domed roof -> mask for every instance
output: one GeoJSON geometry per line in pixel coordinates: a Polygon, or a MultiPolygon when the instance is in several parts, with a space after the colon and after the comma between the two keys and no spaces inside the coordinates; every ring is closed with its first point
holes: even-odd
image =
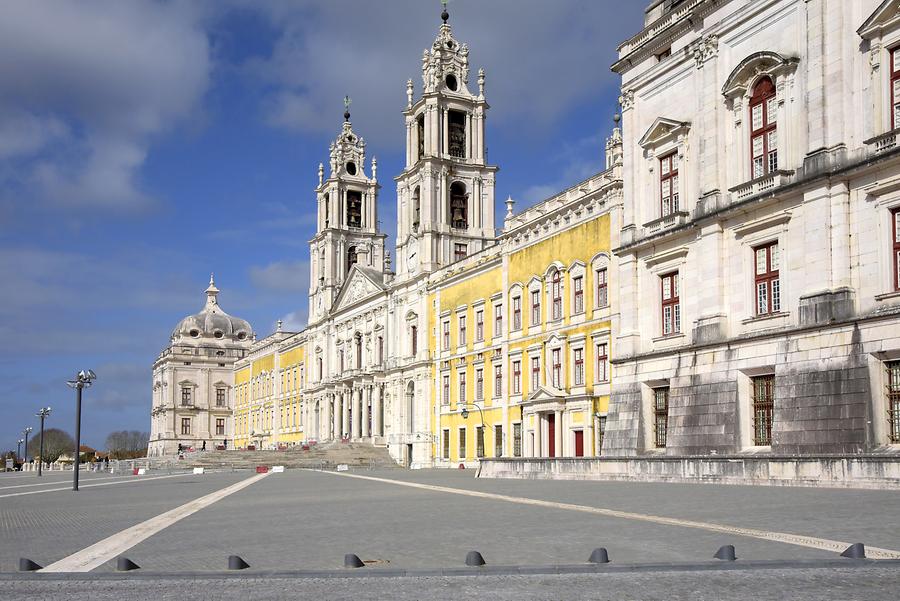
{"type": "Polygon", "coordinates": [[[209,286],[206,290],[207,299],[204,308],[198,313],[186,317],[176,326],[171,338],[182,337],[193,338],[208,337],[241,341],[252,340],[254,336],[252,328],[247,321],[230,315],[223,311],[217,301],[218,290],[215,286],[213,277],[211,276],[209,286]]]}

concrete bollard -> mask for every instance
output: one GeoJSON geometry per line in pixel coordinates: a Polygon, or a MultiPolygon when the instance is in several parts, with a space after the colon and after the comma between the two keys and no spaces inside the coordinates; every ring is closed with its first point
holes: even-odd
{"type": "Polygon", "coordinates": [[[116,570],[121,572],[135,570],[141,568],[136,563],[125,557],[118,557],[117,560],[116,570]]]}
{"type": "Polygon", "coordinates": [[[606,548],[595,548],[589,558],[588,562],[594,564],[609,563],[608,553],[606,548]]]}
{"type": "Polygon", "coordinates": [[[344,561],[344,568],[360,568],[365,566],[364,562],[355,554],[345,554],[344,561]]]}
{"type": "Polygon", "coordinates": [[[842,557],[856,559],[865,559],[866,557],[864,543],[854,543],[846,549],[839,555],[842,557]]]}
{"type": "Polygon", "coordinates": [[[735,549],[733,545],[724,545],[718,549],[714,556],[714,558],[724,561],[736,561],[735,549]]]}
{"type": "Polygon", "coordinates": [[[473,550],[468,552],[465,559],[465,565],[473,567],[478,567],[486,565],[486,563],[481,553],[473,550]]]}
{"type": "Polygon", "coordinates": [[[21,572],[34,571],[42,569],[42,566],[31,560],[27,558],[19,558],[19,571],[21,572]]]}
{"type": "Polygon", "coordinates": [[[241,570],[249,568],[251,566],[239,556],[235,555],[228,556],[228,570],[241,570]]]}

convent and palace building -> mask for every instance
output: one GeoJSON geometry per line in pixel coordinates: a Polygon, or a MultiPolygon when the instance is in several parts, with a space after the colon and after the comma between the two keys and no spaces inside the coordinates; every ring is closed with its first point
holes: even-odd
{"type": "Polygon", "coordinates": [[[485,72],[470,73],[468,47],[454,38],[445,12],[435,43],[422,56],[422,86],[407,82],[405,168],[397,177],[396,264],[392,266],[377,219],[379,189],[375,161],[366,164],[365,143],[346,117],[316,187],[317,231],[310,241],[309,324],[302,332],[279,331],[259,340],[248,323],[223,312],[212,280],[203,310],[182,320],[154,365],[150,455],[174,454],[180,446],[270,447],[307,441],[352,440],[387,446],[399,462],[410,467],[470,465],[483,457],[548,457],[735,454],[807,455],[891,452],[900,443],[900,46],[900,0],[654,0],[646,9],[644,29],[621,44],[613,70],[622,77],[621,118],[605,147],[605,170],[518,214],[509,200],[501,228],[495,224],[495,167],[487,163],[485,72]]]}

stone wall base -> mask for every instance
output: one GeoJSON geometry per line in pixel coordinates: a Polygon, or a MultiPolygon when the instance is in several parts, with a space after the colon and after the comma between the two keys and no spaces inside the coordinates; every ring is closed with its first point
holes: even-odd
{"type": "Polygon", "coordinates": [[[565,458],[510,458],[482,459],[476,477],[487,478],[541,479],[730,484],[740,485],[805,486],[839,488],[900,489],[900,455],[818,456],[797,457],[785,456],[720,456],[565,458]]]}

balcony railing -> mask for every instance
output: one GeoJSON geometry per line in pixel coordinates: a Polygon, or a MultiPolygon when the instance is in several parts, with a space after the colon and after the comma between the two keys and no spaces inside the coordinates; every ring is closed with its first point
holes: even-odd
{"type": "Polygon", "coordinates": [[[686,223],[690,213],[683,211],[677,211],[670,214],[644,224],[644,228],[645,236],[651,236],[682,225],[686,223]]]}
{"type": "Polygon", "coordinates": [[[734,199],[738,201],[760,194],[764,193],[787,183],[794,172],[792,171],[778,170],[757,178],[745,183],[730,189],[734,199]]]}
{"type": "Polygon", "coordinates": [[[898,144],[898,137],[900,137],[900,128],[898,128],[864,141],[871,153],[877,155],[894,149],[898,144]]]}

